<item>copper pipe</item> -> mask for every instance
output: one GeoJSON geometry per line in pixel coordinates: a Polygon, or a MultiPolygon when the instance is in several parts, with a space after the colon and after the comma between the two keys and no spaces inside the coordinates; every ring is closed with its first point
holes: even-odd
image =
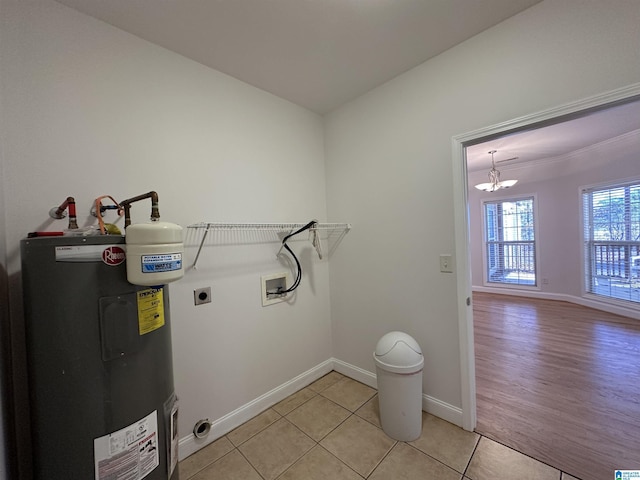
{"type": "Polygon", "coordinates": [[[74,197],[69,196],[54,212],[50,212],[50,214],[53,218],[60,219],[64,218],[64,212],[68,207],[69,213],[69,220],[68,229],[78,229],[77,219],[76,214],[76,206],[74,197]]]}
{"type": "Polygon", "coordinates": [[[150,221],[158,221],[160,218],[158,203],[158,195],[154,190],[145,194],[139,195],[123,201],[119,204],[124,208],[125,224],[125,228],[131,224],[130,215],[130,211],[131,205],[129,204],[145,199],[150,198],[152,203],[151,214],[150,221]]]}

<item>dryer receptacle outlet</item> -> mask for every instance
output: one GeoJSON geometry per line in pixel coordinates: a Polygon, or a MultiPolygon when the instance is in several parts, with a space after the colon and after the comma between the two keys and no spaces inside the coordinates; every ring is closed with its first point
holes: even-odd
{"type": "Polygon", "coordinates": [[[211,302],[211,287],[202,287],[204,288],[194,289],[194,305],[198,306],[204,304],[211,302]]]}

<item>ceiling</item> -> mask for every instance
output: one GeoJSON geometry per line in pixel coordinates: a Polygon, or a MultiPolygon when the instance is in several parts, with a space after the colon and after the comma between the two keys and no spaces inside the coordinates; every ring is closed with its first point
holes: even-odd
{"type": "MultiPolygon", "coordinates": [[[[541,1],[537,0],[56,0],[60,3],[320,114],[324,114],[458,44],[541,1]]],[[[495,158],[500,169],[509,164],[556,157],[640,128],[640,101],[586,115],[571,121],[509,135],[467,148],[468,172],[489,169],[491,162],[490,150],[496,150],[495,158]],[[518,158],[501,166],[502,160],[518,158]]]]}
{"type": "Polygon", "coordinates": [[[494,156],[498,170],[504,170],[505,166],[509,166],[562,156],[581,149],[619,136],[640,129],[640,100],[637,100],[584,114],[574,119],[517,133],[510,134],[479,144],[467,147],[467,171],[472,172],[485,169],[488,171],[491,166],[491,156],[488,152],[495,150],[494,156]]]}
{"type": "Polygon", "coordinates": [[[56,0],[61,3],[102,21],[318,113],[323,114],[331,110],[539,2],[541,0],[56,0]]]}

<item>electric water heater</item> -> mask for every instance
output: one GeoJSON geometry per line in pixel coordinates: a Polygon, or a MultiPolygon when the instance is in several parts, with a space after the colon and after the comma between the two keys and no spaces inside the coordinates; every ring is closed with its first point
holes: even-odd
{"type": "Polygon", "coordinates": [[[177,455],[177,400],[174,392],[168,287],[162,281],[150,286],[133,285],[127,281],[125,241],[123,236],[104,235],[83,237],[47,237],[23,239],[21,245],[34,478],[38,480],[66,479],[99,480],[178,480],[177,455]]]}

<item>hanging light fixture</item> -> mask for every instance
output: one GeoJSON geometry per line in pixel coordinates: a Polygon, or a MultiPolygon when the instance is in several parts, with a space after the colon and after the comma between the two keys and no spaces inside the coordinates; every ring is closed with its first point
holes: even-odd
{"type": "Polygon", "coordinates": [[[508,188],[516,184],[518,180],[508,180],[500,181],[500,171],[495,168],[494,154],[498,151],[493,150],[488,152],[492,157],[492,167],[488,174],[489,182],[476,185],[475,186],[477,189],[490,192],[493,192],[502,188],[508,188]]]}

